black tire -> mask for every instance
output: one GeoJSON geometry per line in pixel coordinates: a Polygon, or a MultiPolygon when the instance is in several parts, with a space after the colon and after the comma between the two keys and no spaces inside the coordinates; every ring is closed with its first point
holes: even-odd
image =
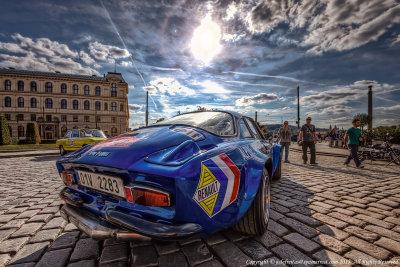
{"type": "Polygon", "coordinates": [[[250,207],[245,214],[237,224],[232,227],[235,231],[249,235],[258,236],[262,235],[266,231],[268,222],[269,221],[270,197],[271,192],[270,187],[270,177],[268,173],[267,169],[264,168],[261,181],[258,189],[257,194],[250,207]]]}
{"type": "Polygon", "coordinates": [[[279,180],[281,178],[282,170],[282,160],[280,157],[278,164],[278,165],[274,173],[273,174],[272,180],[279,180]]]}
{"type": "Polygon", "coordinates": [[[397,154],[396,156],[396,153],[392,151],[391,154],[390,152],[391,158],[392,160],[395,164],[400,165],[400,158],[397,154]]]}
{"type": "Polygon", "coordinates": [[[67,154],[67,153],[62,145],[59,146],[60,154],[61,156],[62,154],[62,156],[66,154],[67,154]]]}
{"type": "Polygon", "coordinates": [[[360,161],[361,162],[362,162],[366,159],[364,153],[360,152],[358,152],[358,157],[360,161]]]}

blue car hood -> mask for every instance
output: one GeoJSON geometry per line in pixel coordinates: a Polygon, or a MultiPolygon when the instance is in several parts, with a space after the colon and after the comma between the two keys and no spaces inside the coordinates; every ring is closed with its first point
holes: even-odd
{"type": "Polygon", "coordinates": [[[150,127],[136,130],[132,132],[121,135],[96,144],[88,149],[84,150],[82,154],[79,153],[75,159],[71,155],[71,160],[76,163],[106,166],[124,169],[128,168],[137,161],[155,152],[159,151],[180,145],[186,141],[192,142],[204,140],[205,137],[200,130],[189,127],[160,126],[158,127],[150,127]]]}

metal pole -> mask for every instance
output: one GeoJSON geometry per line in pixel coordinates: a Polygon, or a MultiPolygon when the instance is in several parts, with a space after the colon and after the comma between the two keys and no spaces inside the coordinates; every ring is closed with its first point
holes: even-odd
{"type": "Polygon", "coordinates": [[[146,93],[146,110],[145,123],[147,127],[148,125],[148,114],[149,116],[148,107],[148,90],[146,93]]]}
{"type": "Polygon", "coordinates": [[[297,88],[297,121],[298,129],[300,129],[300,101],[299,97],[300,93],[300,89],[298,85],[297,88]]]}
{"type": "Polygon", "coordinates": [[[255,122],[257,122],[257,110],[255,113],[255,122]]]}
{"type": "Polygon", "coordinates": [[[97,118],[97,109],[95,104],[95,121],[96,129],[98,129],[97,118]]]}
{"type": "Polygon", "coordinates": [[[372,108],[372,86],[370,86],[372,85],[368,86],[368,130],[372,130],[372,121],[373,117],[372,110],[373,106],[372,108]]]}

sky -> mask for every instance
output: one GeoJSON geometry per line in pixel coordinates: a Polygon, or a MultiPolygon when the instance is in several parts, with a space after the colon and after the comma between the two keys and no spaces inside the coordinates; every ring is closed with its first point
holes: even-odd
{"type": "Polygon", "coordinates": [[[305,117],[311,116],[316,127],[349,127],[353,116],[358,113],[367,113],[367,87],[372,84],[374,100],[374,126],[400,125],[400,2],[396,0],[335,0],[195,1],[174,0],[152,1],[112,1],[102,0],[40,1],[14,1],[2,1],[0,13],[0,68],[13,67],[19,69],[95,75],[101,75],[116,68],[123,76],[129,85],[130,128],[144,126],[145,116],[146,91],[150,95],[149,104],[150,124],[161,118],[170,118],[178,113],[196,110],[198,106],[220,110],[233,110],[252,117],[258,112],[258,121],[264,124],[280,123],[287,119],[291,125],[295,125],[297,116],[297,86],[300,86],[301,124],[305,123],[305,117]]]}

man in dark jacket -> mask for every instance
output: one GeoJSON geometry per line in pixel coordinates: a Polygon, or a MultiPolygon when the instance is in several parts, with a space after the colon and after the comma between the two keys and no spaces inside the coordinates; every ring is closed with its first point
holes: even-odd
{"type": "Polygon", "coordinates": [[[307,151],[309,147],[311,156],[310,163],[314,165],[318,163],[316,163],[315,145],[317,141],[316,136],[315,126],[311,124],[311,117],[307,117],[306,120],[306,124],[303,125],[300,131],[299,136],[299,141],[302,145],[303,155],[303,160],[304,164],[306,164],[308,159],[307,155],[307,151]]]}

